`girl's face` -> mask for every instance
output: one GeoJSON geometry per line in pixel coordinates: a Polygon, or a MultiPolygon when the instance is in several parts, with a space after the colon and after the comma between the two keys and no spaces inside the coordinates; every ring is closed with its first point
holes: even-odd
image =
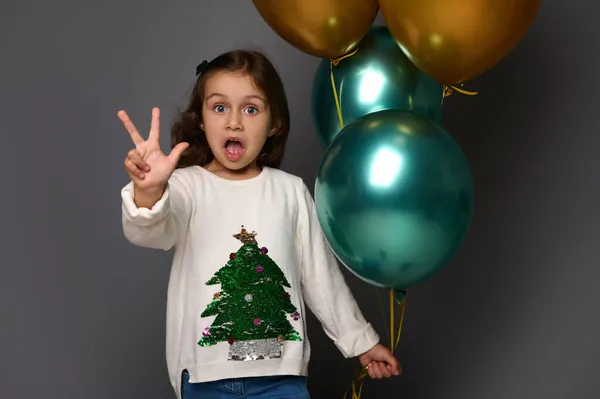
{"type": "Polygon", "coordinates": [[[262,92],[256,88],[250,76],[242,73],[218,72],[207,79],[204,88],[204,101],[202,115],[203,123],[201,127],[205,132],[208,143],[215,158],[208,166],[209,170],[226,174],[245,177],[257,174],[259,168],[256,161],[268,137],[274,134],[276,130],[272,125],[270,109],[267,100],[262,92]]]}

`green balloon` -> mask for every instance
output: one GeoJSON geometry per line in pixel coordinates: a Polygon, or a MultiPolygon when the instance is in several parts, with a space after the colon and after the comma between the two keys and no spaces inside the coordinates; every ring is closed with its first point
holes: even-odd
{"type": "MultiPolygon", "coordinates": [[[[359,45],[356,53],[340,61],[338,65],[333,67],[333,74],[342,113],[344,126],[369,113],[387,109],[408,110],[428,117],[439,123],[441,117],[443,94],[443,85],[426,75],[413,65],[398,46],[385,25],[372,28],[359,45]]],[[[341,129],[331,79],[329,58],[320,62],[313,80],[311,110],[314,126],[321,145],[325,150],[341,129]]]]}
{"type": "Polygon", "coordinates": [[[386,110],[366,115],[346,127],[335,139],[327,150],[319,166],[315,187],[315,199],[318,218],[327,240],[338,259],[354,274],[370,284],[399,291],[423,282],[451,259],[463,241],[471,222],[474,204],[473,178],[466,158],[458,145],[442,127],[430,119],[408,111],[386,110]]]}

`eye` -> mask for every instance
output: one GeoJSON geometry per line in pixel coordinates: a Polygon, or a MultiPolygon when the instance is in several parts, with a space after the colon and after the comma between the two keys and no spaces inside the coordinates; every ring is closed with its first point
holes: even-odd
{"type": "Polygon", "coordinates": [[[254,115],[258,113],[258,109],[257,108],[253,106],[250,106],[246,108],[246,112],[250,115],[254,115]]]}
{"type": "Polygon", "coordinates": [[[213,110],[218,113],[221,113],[226,112],[226,107],[224,105],[220,104],[213,106],[213,110]]]}

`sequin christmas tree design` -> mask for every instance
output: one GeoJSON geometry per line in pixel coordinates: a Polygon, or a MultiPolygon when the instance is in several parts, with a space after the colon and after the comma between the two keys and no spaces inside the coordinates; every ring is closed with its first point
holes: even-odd
{"type": "Polygon", "coordinates": [[[290,323],[290,319],[297,320],[301,317],[284,287],[291,287],[282,271],[274,261],[269,257],[267,248],[258,246],[255,232],[250,233],[242,226],[241,232],[232,236],[243,243],[238,252],[230,254],[230,260],[205,284],[210,285],[221,284],[221,291],[214,294],[213,300],[202,313],[200,317],[216,316],[212,324],[204,329],[203,336],[197,343],[201,346],[215,345],[219,342],[228,342],[230,346],[228,360],[252,360],[281,357],[281,344],[286,340],[299,341],[303,340],[290,323]]]}

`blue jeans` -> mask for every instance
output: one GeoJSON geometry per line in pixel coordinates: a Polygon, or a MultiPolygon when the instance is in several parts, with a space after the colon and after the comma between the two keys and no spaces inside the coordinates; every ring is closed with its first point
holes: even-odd
{"type": "Polygon", "coordinates": [[[294,399],[310,399],[309,393],[307,387],[307,381],[306,377],[296,376],[275,376],[232,379],[200,383],[190,383],[188,371],[184,371],[182,378],[182,395],[183,399],[294,399]]]}

